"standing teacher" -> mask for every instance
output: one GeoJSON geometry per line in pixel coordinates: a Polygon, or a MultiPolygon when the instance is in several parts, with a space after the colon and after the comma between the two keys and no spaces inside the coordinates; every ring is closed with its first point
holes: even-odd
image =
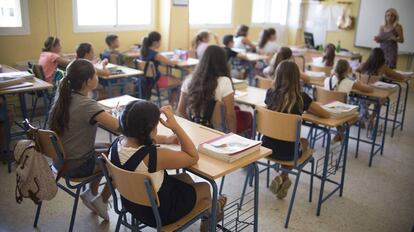
{"type": "Polygon", "coordinates": [[[385,13],[385,25],[381,26],[378,35],[374,37],[375,42],[380,43],[380,48],[384,51],[386,63],[388,67],[393,69],[396,68],[397,59],[398,51],[398,43],[403,43],[404,41],[403,30],[402,26],[398,23],[399,19],[398,12],[393,8],[389,8],[385,13]]]}

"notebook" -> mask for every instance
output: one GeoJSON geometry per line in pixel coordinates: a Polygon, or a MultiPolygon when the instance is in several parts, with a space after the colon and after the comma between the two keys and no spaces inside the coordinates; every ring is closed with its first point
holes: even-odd
{"type": "Polygon", "coordinates": [[[233,85],[235,90],[242,90],[247,89],[248,85],[248,84],[245,80],[235,79],[237,78],[232,78],[233,85]]]}
{"type": "Polygon", "coordinates": [[[350,115],[356,114],[358,110],[358,106],[354,105],[347,104],[337,101],[332,102],[321,106],[325,109],[325,110],[329,112],[332,118],[341,118],[346,117],[350,115]]]}
{"type": "Polygon", "coordinates": [[[393,84],[380,81],[378,81],[370,85],[373,87],[383,89],[390,89],[395,88],[398,86],[395,84],[393,84]]]}

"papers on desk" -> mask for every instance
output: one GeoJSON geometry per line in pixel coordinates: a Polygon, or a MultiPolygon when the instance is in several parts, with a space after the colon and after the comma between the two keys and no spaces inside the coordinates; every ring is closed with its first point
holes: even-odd
{"type": "Polygon", "coordinates": [[[140,99],[133,97],[129,95],[125,95],[117,97],[116,97],[103,100],[97,102],[105,108],[109,109],[113,109],[117,107],[121,107],[126,106],[129,102],[137,100],[141,100],[140,99]]]}
{"type": "Polygon", "coordinates": [[[327,77],[326,76],[325,72],[309,71],[305,71],[305,74],[309,76],[311,79],[318,80],[323,80],[327,77]]]}
{"type": "Polygon", "coordinates": [[[397,70],[395,71],[405,76],[410,77],[414,77],[414,72],[410,71],[405,71],[397,70]]]}
{"type": "Polygon", "coordinates": [[[395,84],[388,83],[380,81],[378,81],[372,84],[370,85],[375,88],[386,89],[392,89],[397,87],[397,85],[395,84]]]}
{"type": "MultiPolygon", "coordinates": [[[[117,65],[109,63],[106,65],[106,68],[112,72],[112,70],[117,70],[117,65]]],[[[103,69],[103,67],[102,63],[97,63],[99,64],[95,64],[95,67],[99,69],[103,69]]]]}
{"type": "Polygon", "coordinates": [[[24,82],[22,83],[13,85],[5,87],[1,87],[1,90],[7,90],[16,89],[30,87],[34,85],[33,83],[29,82],[24,82]]]}
{"type": "Polygon", "coordinates": [[[247,89],[248,85],[248,84],[245,80],[235,79],[237,78],[232,78],[233,86],[235,90],[242,90],[247,89]]]}
{"type": "Polygon", "coordinates": [[[33,80],[34,75],[26,71],[22,72],[12,72],[0,73],[0,88],[3,89],[10,86],[18,85],[24,82],[29,80],[33,80]]]}
{"type": "Polygon", "coordinates": [[[235,90],[235,96],[236,98],[246,96],[248,95],[248,93],[243,91],[237,90],[235,90]]]}
{"type": "Polygon", "coordinates": [[[221,137],[206,142],[198,146],[198,151],[206,155],[231,163],[248,155],[260,150],[261,141],[251,140],[232,133],[220,136],[221,137]]]}
{"type": "Polygon", "coordinates": [[[335,101],[328,104],[322,105],[322,109],[323,108],[330,113],[332,118],[341,118],[346,117],[350,115],[356,114],[358,110],[358,106],[346,104],[338,101],[335,101]]]}

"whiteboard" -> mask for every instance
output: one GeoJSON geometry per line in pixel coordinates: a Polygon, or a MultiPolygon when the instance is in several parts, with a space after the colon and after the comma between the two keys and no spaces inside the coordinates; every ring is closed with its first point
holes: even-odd
{"type": "Polygon", "coordinates": [[[405,52],[414,53],[414,0],[360,0],[360,5],[359,16],[357,22],[357,29],[355,37],[355,47],[366,47],[371,48],[380,46],[374,41],[374,37],[378,34],[380,26],[384,24],[384,19],[385,11],[389,8],[395,8],[399,14],[399,23],[403,26],[404,39],[404,43],[399,43],[399,52],[405,52]]]}

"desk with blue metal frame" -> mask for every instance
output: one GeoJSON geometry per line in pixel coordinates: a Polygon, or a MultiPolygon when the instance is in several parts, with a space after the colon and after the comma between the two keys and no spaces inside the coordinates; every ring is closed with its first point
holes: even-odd
{"type": "MultiPolygon", "coordinates": [[[[115,65],[116,66],[116,70],[119,70],[119,73],[115,73],[108,76],[100,76],[101,83],[105,86],[108,86],[108,95],[109,97],[113,97],[113,89],[114,83],[112,82],[122,79],[137,77],[143,75],[143,71],[131,68],[125,66],[115,65]]],[[[123,83],[120,84],[123,85],[123,83]]],[[[110,64],[113,65],[115,64],[110,64]]]]}

